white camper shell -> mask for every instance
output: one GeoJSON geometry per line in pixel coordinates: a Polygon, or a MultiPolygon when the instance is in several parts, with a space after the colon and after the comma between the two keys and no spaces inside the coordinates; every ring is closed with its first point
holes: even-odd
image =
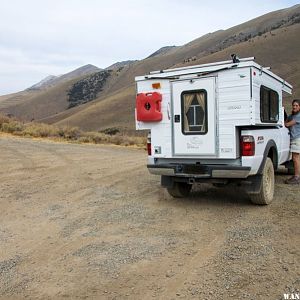
{"type": "MultiPolygon", "coordinates": [[[[153,174],[162,175],[162,182],[173,196],[184,196],[188,193],[173,193],[172,189],[178,190],[178,186],[189,191],[194,182],[210,181],[225,184],[232,181],[252,179],[248,193],[258,194],[262,188],[261,184],[252,184],[260,181],[268,157],[272,162],[274,170],[289,160],[289,132],[284,126],[284,110],[282,106],[282,92],[292,93],[292,86],[266,68],[259,66],[252,57],[233,61],[227,61],[151,72],[147,75],[136,77],[137,96],[136,101],[136,130],[151,130],[151,144],[149,143],[148,169],[153,174]]],[[[258,200],[264,202],[271,200],[258,200]]]]}

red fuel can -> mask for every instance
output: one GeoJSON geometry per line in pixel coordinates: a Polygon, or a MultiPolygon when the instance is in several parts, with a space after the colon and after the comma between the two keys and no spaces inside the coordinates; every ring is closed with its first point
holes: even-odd
{"type": "Polygon", "coordinates": [[[137,121],[150,122],[156,122],[161,121],[163,116],[162,117],[161,106],[162,96],[160,93],[156,92],[150,92],[148,93],[141,93],[137,94],[136,100],[137,120],[137,121]]]}

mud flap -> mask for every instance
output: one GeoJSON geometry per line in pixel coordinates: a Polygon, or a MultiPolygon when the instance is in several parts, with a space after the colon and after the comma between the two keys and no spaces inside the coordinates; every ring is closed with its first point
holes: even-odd
{"type": "Polygon", "coordinates": [[[174,182],[179,182],[191,184],[195,182],[193,178],[185,177],[177,177],[162,175],[161,178],[161,186],[167,188],[173,188],[174,186],[174,182]]]}
{"type": "Polygon", "coordinates": [[[254,176],[249,176],[247,180],[242,182],[242,185],[246,193],[251,194],[256,194],[260,192],[262,184],[262,175],[256,175],[254,176]]]}
{"type": "Polygon", "coordinates": [[[174,186],[174,182],[173,178],[169,176],[163,176],[165,175],[161,176],[161,186],[165,187],[166,188],[172,188],[174,186]]]}
{"type": "Polygon", "coordinates": [[[283,165],[287,168],[290,169],[294,169],[294,165],[293,160],[290,160],[288,161],[283,165]]]}

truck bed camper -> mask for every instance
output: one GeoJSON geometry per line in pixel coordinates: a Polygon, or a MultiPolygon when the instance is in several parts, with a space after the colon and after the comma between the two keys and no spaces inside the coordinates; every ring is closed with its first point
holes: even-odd
{"type": "Polygon", "coordinates": [[[136,77],[136,130],[150,130],[148,138],[148,162],[147,166],[150,173],[160,175],[162,184],[173,197],[184,197],[188,195],[194,183],[209,182],[217,186],[222,186],[228,184],[241,184],[249,194],[253,203],[260,204],[268,204],[273,200],[274,186],[274,172],[280,165],[288,163],[290,155],[289,150],[290,141],[288,129],[284,125],[284,109],[282,103],[283,92],[291,94],[292,86],[283,79],[271,72],[270,68],[263,67],[254,61],[254,57],[238,59],[234,56],[232,60],[173,69],[155,71],[143,76],[136,77]]]}

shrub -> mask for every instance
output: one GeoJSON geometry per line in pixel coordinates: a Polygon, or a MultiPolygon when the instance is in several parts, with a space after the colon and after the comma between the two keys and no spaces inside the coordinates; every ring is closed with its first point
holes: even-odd
{"type": "Polygon", "coordinates": [[[93,143],[93,139],[89,136],[81,136],[83,137],[79,137],[78,140],[79,143],[93,143]]]}
{"type": "Polygon", "coordinates": [[[24,129],[24,125],[21,123],[17,121],[11,120],[10,122],[6,123],[2,123],[1,128],[2,131],[8,133],[13,133],[20,132],[24,129]]]}
{"type": "Polygon", "coordinates": [[[122,144],[123,140],[122,136],[118,135],[119,136],[112,136],[109,140],[109,142],[113,144],[120,145],[122,144]]]}
{"type": "Polygon", "coordinates": [[[55,137],[59,136],[58,132],[59,132],[58,128],[57,128],[54,126],[46,124],[40,123],[33,123],[33,122],[25,125],[25,127],[23,131],[23,135],[27,136],[38,137],[55,137]]]}
{"type": "Polygon", "coordinates": [[[52,125],[41,123],[30,122],[25,124],[13,118],[6,116],[0,114],[0,131],[20,136],[24,136],[46,138],[52,138],[56,137],[68,140],[78,141],[79,143],[112,144],[128,146],[132,146],[135,145],[139,147],[145,148],[146,142],[146,136],[139,137],[126,135],[125,133],[121,134],[119,129],[115,127],[105,129],[105,132],[84,132],[80,130],[76,127],[59,127],[52,125]]]}
{"type": "Polygon", "coordinates": [[[97,144],[102,143],[103,143],[107,142],[108,138],[105,134],[101,133],[93,132],[88,132],[84,134],[88,136],[89,136],[93,143],[97,144]]]}
{"type": "Polygon", "coordinates": [[[115,127],[111,127],[113,128],[107,128],[101,131],[103,133],[109,135],[115,135],[120,132],[119,128],[115,127]]]}
{"type": "Polygon", "coordinates": [[[10,122],[11,119],[8,117],[4,115],[0,114],[0,129],[1,129],[3,124],[5,123],[5,124],[10,122]]]}
{"type": "Polygon", "coordinates": [[[78,139],[81,135],[81,131],[76,127],[70,127],[66,126],[59,129],[59,135],[64,138],[70,140],[74,140],[78,139]]]}

